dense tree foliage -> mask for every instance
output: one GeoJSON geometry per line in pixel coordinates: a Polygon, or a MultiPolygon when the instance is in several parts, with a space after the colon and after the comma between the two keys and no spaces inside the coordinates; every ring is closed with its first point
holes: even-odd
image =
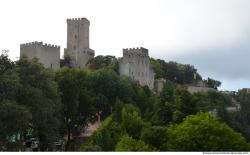
{"type": "MultiPolygon", "coordinates": [[[[41,64],[38,63],[36,59],[29,61],[25,58],[21,59],[15,63],[8,59],[7,55],[3,53],[0,57],[1,66],[0,85],[0,104],[2,112],[0,113],[3,125],[0,125],[4,128],[1,133],[1,142],[2,146],[1,149],[6,148],[6,141],[8,141],[6,138],[17,134],[21,136],[19,140],[23,141],[26,139],[25,134],[25,129],[31,128],[35,130],[34,135],[39,138],[41,150],[47,148],[49,143],[57,140],[60,135],[59,129],[60,127],[60,108],[61,110],[60,98],[58,94],[56,82],[54,80],[54,75],[52,71],[48,69],[44,69],[41,64]],[[7,113],[5,112],[10,111],[7,113]]],[[[18,141],[14,140],[12,143],[12,145],[18,141]]],[[[8,151],[12,149],[7,147],[8,151]]]]}
{"type": "Polygon", "coordinates": [[[207,113],[200,113],[196,115],[191,115],[185,118],[183,122],[177,125],[171,125],[167,128],[167,132],[168,138],[167,142],[163,144],[162,148],[163,150],[180,151],[242,151],[249,150],[249,145],[246,141],[244,137],[243,137],[225,124],[226,123],[221,123],[218,119],[212,116],[207,113]]]}
{"type": "Polygon", "coordinates": [[[87,63],[88,68],[90,68],[92,70],[96,70],[100,69],[105,68],[113,70],[117,73],[118,73],[119,66],[118,65],[118,59],[117,61],[116,57],[108,55],[106,56],[99,55],[92,59],[87,63]]]}
{"type": "Polygon", "coordinates": [[[248,91],[246,90],[242,89],[244,90],[239,91],[235,97],[237,101],[238,105],[239,103],[241,107],[239,111],[235,113],[232,113],[228,115],[227,116],[226,122],[232,127],[239,132],[242,133],[243,136],[247,138],[248,141],[250,141],[250,93],[246,92],[248,91]]]}
{"type": "Polygon", "coordinates": [[[87,90],[87,74],[85,71],[76,69],[71,69],[65,68],[57,73],[56,79],[58,83],[60,92],[61,92],[61,99],[63,106],[63,111],[64,121],[66,125],[68,138],[67,149],[68,149],[70,141],[70,137],[71,133],[76,134],[78,130],[79,130],[83,129],[91,115],[94,113],[93,108],[91,105],[92,102],[87,90]]]}
{"type": "Polygon", "coordinates": [[[71,59],[70,55],[64,55],[64,59],[60,59],[60,66],[61,68],[65,67],[69,67],[72,68],[72,57],[71,59]]]}
{"type": "Polygon", "coordinates": [[[120,151],[124,152],[128,151],[132,152],[130,151],[137,151],[144,152],[153,151],[151,147],[146,144],[142,141],[140,140],[136,140],[131,137],[127,136],[129,135],[124,135],[121,140],[122,141],[119,141],[116,147],[115,151],[120,151]]]}
{"type": "Polygon", "coordinates": [[[155,59],[151,58],[150,62],[156,74],[155,73],[155,78],[164,78],[169,80],[175,83],[182,84],[196,84],[201,81],[203,81],[208,87],[216,89],[221,85],[221,82],[213,79],[211,78],[206,79],[208,80],[202,80],[202,78],[200,74],[198,73],[196,68],[194,68],[194,66],[187,64],[181,64],[176,62],[170,61],[171,62],[166,62],[163,60],[159,59],[155,59]]]}
{"type": "Polygon", "coordinates": [[[46,148],[48,143],[51,142],[56,141],[60,135],[59,134],[60,120],[60,116],[61,104],[56,82],[54,80],[55,77],[53,72],[51,70],[43,68],[42,64],[38,63],[36,59],[29,61],[24,58],[16,62],[16,71],[19,76],[21,85],[22,85],[21,89],[17,95],[17,102],[28,107],[32,114],[32,125],[34,129],[38,131],[37,133],[40,140],[42,142],[41,145],[42,148],[46,148]]]}
{"type": "Polygon", "coordinates": [[[141,118],[140,114],[140,110],[137,108],[130,104],[127,104],[122,110],[122,114],[121,112],[122,118],[122,123],[121,123],[126,132],[132,137],[138,139],[140,137],[140,133],[144,125],[145,125],[142,119],[141,118]]]}
{"type": "Polygon", "coordinates": [[[162,126],[151,126],[147,128],[143,128],[142,132],[141,130],[141,135],[140,139],[145,142],[145,143],[154,147],[160,149],[160,147],[163,143],[167,141],[166,127],[162,126]]]}
{"type": "Polygon", "coordinates": [[[156,73],[155,77],[158,78],[165,78],[170,80],[171,81],[181,84],[188,84],[192,83],[196,81],[202,80],[202,77],[197,73],[197,69],[194,68],[194,66],[177,63],[172,61],[168,62],[166,62],[163,60],[159,59],[155,60],[156,59],[151,58],[151,63],[153,67],[153,68],[156,73]],[[196,73],[196,78],[194,78],[194,76],[196,73]]]}
{"type": "Polygon", "coordinates": [[[16,151],[20,151],[18,150],[24,146],[20,145],[22,146],[19,145],[22,144],[22,139],[15,140],[15,145],[11,145],[13,142],[10,141],[6,139],[8,136],[8,139],[12,136],[16,134],[25,135],[25,132],[28,127],[29,127],[29,123],[31,122],[32,118],[32,116],[30,112],[25,106],[19,105],[13,101],[9,101],[5,100],[7,101],[2,101],[0,104],[0,120],[1,124],[0,129],[0,146],[6,146],[4,147],[8,150],[16,151]],[[17,145],[18,143],[18,146],[14,146],[17,145]]]}
{"type": "Polygon", "coordinates": [[[221,82],[213,79],[211,78],[207,78],[209,79],[205,80],[205,84],[206,83],[208,87],[216,89],[221,85],[221,82]]]}
{"type": "Polygon", "coordinates": [[[92,144],[97,145],[101,147],[103,151],[111,151],[115,149],[116,145],[120,140],[123,133],[123,132],[122,128],[120,124],[114,121],[112,121],[112,117],[108,117],[103,123],[101,128],[98,129],[95,134],[92,138],[92,144]]]}
{"type": "MultiPolygon", "coordinates": [[[[25,147],[21,144],[33,136],[39,138],[41,151],[47,149],[50,145],[68,135],[67,151],[77,151],[77,146],[69,147],[76,142],[81,144],[80,150],[85,151],[223,151],[234,151],[249,150],[249,145],[239,132],[250,142],[250,94],[244,90],[235,95],[224,94],[217,91],[211,91],[204,93],[189,94],[186,84],[192,84],[201,81],[201,77],[193,66],[159,60],[151,59],[151,64],[156,73],[156,78],[167,78],[161,93],[156,94],[146,86],[141,86],[127,77],[118,74],[118,60],[112,56],[98,56],[88,62],[88,68],[82,69],[71,68],[70,59],[66,56],[62,63],[63,68],[56,72],[45,68],[36,59],[30,60],[23,58],[15,62],[11,61],[5,52],[0,57],[0,119],[1,123],[0,130],[0,150],[21,150],[25,147]],[[86,129],[86,125],[97,120],[97,114],[101,114],[102,124],[90,138],[78,141],[79,135],[86,129]],[[235,112],[230,112],[226,110],[228,106],[235,106],[235,99],[242,108],[235,112]],[[210,112],[216,110],[216,118],[204,112],[210,112]],[[27,136],[27,129],[33,130],[32,134],[27,136]]],[[[204,83],[210,87],[217,89],[221,83],[209,77],[204,83]]]]}

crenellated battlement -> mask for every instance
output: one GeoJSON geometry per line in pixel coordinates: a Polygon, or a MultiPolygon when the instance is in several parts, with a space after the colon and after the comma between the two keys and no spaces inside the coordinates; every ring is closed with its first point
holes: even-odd
{"type": "Polygon", "coordinates": [[[83,22],[89,25],[90,23],[90,21],[86,18],[69,18],[68,20],[67,18],[67,23],[74,22],[74,23],[77,22],[83,22]]]}
{"type": "Polygon", "coordinates": [[[141,47],[138,47],[134,48],[127,48],[123,49],[123,56],[126,56],[124,57],[129,56],[146,56],[147,58],[148,54],[148,49],[141,47]]]}
{"type": "Polygon", "coordinates": [[[25,43],[20,45],[21,48],[33,47],[37,47],[52,48],[58,49],[61,47],[56,45],[44,43],[43,42],[39,42],[35,41],[36,42],[25,43]]]}
{"type": "Polygon", "coordinates": [[[119,72],[121,75],[125,75],[136,81],[141,85],[143,86],[147,85],[150,89],[153,89],[154,87],[154,72],[151,68],[150,64],[150,60],[148,52],[148,49],[141,47],[137,47],[135,48],[129,48],[123,49],[123,57],[118,60],[119,62],[119,72]]]}

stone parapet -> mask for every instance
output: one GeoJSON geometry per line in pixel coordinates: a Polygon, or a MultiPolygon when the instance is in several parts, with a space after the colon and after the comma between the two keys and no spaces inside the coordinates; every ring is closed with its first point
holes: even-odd
{"type": "Polygon", "coordinates": [[[26,43],[22,44],[20,44],[20,48],[35,47],[42,47],[53,48],[60,49],[60,46],[55,45],[51,44],[43,43],[44,42],[39,42],[35,41],[35,42],[26,43]]]}
{"type": "Polygon", "coordinates": [[[71,23],[82,22],[86,24],[90,25],[90,21],[86,18],[69,18],[68,20],[67,18],[67,23],[71,23]]]}

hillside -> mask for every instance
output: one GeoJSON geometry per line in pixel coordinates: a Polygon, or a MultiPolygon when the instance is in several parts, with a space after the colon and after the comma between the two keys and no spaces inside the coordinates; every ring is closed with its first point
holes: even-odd
{"type": "Polygon", "coordinates": [[[249,151],[250,132],[249,128],[250,118],[250,94],[244,90],[235,94],[226,94],[218,91],[190,94],[187,90],[186,85],[202,80],[210,87],[216,89],[220,83],[213,79],[204,80],[193,66],[159,60],[151,59],[151,64],[156,73],[156,78],[167,78],[161,93],[157,95],[146,86],[143,87],[125,76],[120,76],[117,69],[119,60],[112,56],[99,56],[89,62],[87,69],[79,69],[67,67],[67,62],[60,61],[65,67],[55,72],[49,69],[45,69],[36,59],[31,60],[23,59],[14,62],[9,59],[7,54],[2,53],[0,57],[0,118],[1,122],[0,131],[0,150],[16,151],[25,149],[22,143],[32,138],[39,138],[39,150],[53,150],[53,145],[67,135],[66,151],[182,151],[249,151]],[[88,141],[82,142],[79,138],[88,124],[96,122],[99,115],[103,123],[88,141]],[[242,107],[236,111],[228,111],[226,107],[233,106],[236,101],[242,107]]]}

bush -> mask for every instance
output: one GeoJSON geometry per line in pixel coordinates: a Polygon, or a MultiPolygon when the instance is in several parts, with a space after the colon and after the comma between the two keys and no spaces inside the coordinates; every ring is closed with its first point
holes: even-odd
{"type": "Polygon", "coordinates": [[[168,141],[162,145],[162,150],[179,151],[250,151],[249,145],[246,141],[244,137],[240,134],[236,132],[224,123],[222,123],[216,118],[207,113],[199,113],[196,115],[191,115],[185,118],[183,122],[177,125],[170,125],[167,129],[168,141]]]}
{"type": "Polygon", "coordinates": [[[101,127],[101,128],[98,129],[91,138],[92,144],[100,146],[103,151],[112,151],[114,150],[116,145],[120,139],[122,135],[123,134],[122,129],[119,123],[112,121],[112,116],[110,116],[104,121],[101,127]]]}
{"type": "Polygon", "coordinates": [[[129,135],[124,135],[121,140],[117,145],[115,151],[152,151],[154,150],[149,147],[151,146],[149,146],[142,141],[140,140],[136,140],[131,137],[127,136],[129,135]]]}
{"type": "Polygon", "coordinates": [[[130,105],[126,105],[122,110],[122,126],[128,134],[130,136],[131,136],[136,139],[139,139],[140,135],[140,133],[144,125],[144,123],[141,118],[139,109],[135,107],[134,106],[129,104],[130,105]]]}
{"type": "Polygon", "coordinates": [[[142,140],[146,143],[154,147],[159,148],[162,144],[163,143],[167,140],[166,128],[165,127],[157,126],[151,126],[153,127],[145,128],[143,129],[141,133],[141,140],[142,140]]]}

